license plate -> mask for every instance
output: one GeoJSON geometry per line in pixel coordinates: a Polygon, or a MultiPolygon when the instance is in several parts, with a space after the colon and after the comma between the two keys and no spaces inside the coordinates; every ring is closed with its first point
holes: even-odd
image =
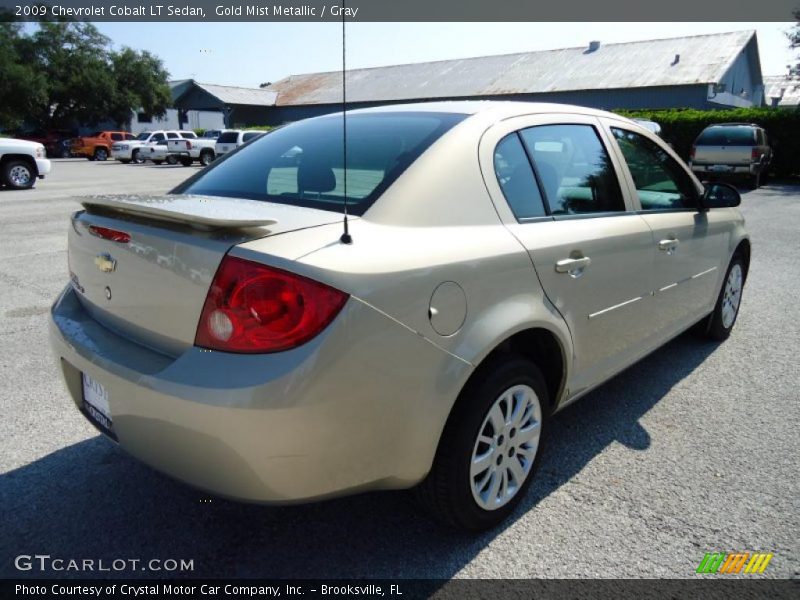
{"type": "Polygon", "coordinates": [[[112,418],[108,400],[108,395],[107,391],[103,385],[85,373],[82,373],[83,397],[83,411],[92,422],[102,431],[114,439],[117,439],[114,431],[112,418]]]}
{"type": "Polygon", "coordinates": [[[731,167],[727,165],[712,165],[710,168],[711,171],[718,172],[729,172],[733,170],[733,167],[731,167]]]}

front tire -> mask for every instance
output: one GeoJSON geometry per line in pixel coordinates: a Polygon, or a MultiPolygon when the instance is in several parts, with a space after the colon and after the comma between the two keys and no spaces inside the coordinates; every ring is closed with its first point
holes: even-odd
{"type": "Polygon", "coordinates": [[[21,160],[10,160],[2,167],[2,177],[3,181],[9,188],[19,190],[33,188],[37,175],[36,170],[31,163],[21,160]]]}
{"type": "Polygon", "coordinates": [[[94,153],[94,160],[99,161],[106,161],[108,158],[108,151],[104,148],[97,148],[94,153]]]}
{"type": "Polygon", "coordinates": [[[135,164],[142,164],[144,163],[144,159],[140,157],[140,150],[137,149],[132,152],[132,155],[131,162],[135,164]]]}
{"type": "Polygon", "coordinates": [[[746,277],[746,267],[744,259],[739,255],[734,255],[726,273],[725,279],[714,310],[711,314],[707,334],[710,338],[721,341],[728,338],[736,321],[738,314],[741,298],[746,277]]]}
{"type": "Polygon", "coordinates": [[[544,378],[535,363],[515,355],[505,355],[493,360],[480,368],[461,393],[443,432],[431,472],[415,490],[416,495],[422,505],[439,520],[452,527],[472,531],[479,531],[493,527],[505,520],[523,498],[537,467],[549,402],[544,378]]]}

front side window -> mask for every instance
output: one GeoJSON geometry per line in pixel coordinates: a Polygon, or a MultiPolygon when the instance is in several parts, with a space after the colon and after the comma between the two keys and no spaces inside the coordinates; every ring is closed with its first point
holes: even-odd
{"type": "Polygon", "coordinates": [[[155,142],[164,140],[166,136],[162,133],[156,133],[158,134],[154,134],[150,140],[151,142],[155,142]]]}
{"type": "Polygon", "coordinates": [[[359,216],[435,141],[447,131],[465,118],[465,114],[428,112],[408,113],[381,112],[369,114],[355,114],[347,116],[347,173],[345,182],[342,116],[334,115],[305,120],[277,129],[254,140],[245,148],[206,170],[197,178],[178,188],[176,192],[252,199],[340,212],[345,199],[345,183],[349,211],[359,216]]]}
{"type": "Polygon", "coordinates": [[[496,176],[505,197],[517,220],[545,216],[546,213],[541,195],[530,164],[524,149],[517,133],[512,133],[503,138],[498,144],[494,153],[494,167],[496,176]]]}
{"type": "Polygon", "coordinates": [[[611,129],[628,166],[643,210],[688,209],[695,209],[697,205],[697,192],[689,176],[665,150],[652,141],[637,133],[619,128],[611,129]]]}
{"type": "Polygon", "coordinates": [[[545,193],[547,202],[553,215],[569,215],[624,211],[625,207],[621,189],[608,154],[593,126],[581,124],[557,124],[531,127],[522,131],[521,135],[545,193]]]}

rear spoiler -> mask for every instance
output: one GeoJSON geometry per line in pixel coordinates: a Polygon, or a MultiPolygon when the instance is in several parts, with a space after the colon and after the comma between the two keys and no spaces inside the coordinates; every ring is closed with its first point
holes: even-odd
{"type": "Polygon", "coordinates": [[[273,225],[278,222],[270,215],[271,205],[262,201],[233,198],[196,195],[167,194],[163,195],[109,195],[87,196],[76,199],[90,212],[94,209],[144,217],[155,220],[186,224],[198,230],[233,229],[273,225]]]}

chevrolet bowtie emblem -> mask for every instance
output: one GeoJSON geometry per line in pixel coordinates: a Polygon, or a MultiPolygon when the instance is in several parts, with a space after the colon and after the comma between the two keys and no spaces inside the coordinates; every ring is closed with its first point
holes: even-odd
{"type": "Polygon", "coordinates": [[[116,261],[111,255],[107,253],[103,253],[96,256],[94,262],[98,269],[103,272],[107,273],[114,272],[116,265],[116,261]]]}

